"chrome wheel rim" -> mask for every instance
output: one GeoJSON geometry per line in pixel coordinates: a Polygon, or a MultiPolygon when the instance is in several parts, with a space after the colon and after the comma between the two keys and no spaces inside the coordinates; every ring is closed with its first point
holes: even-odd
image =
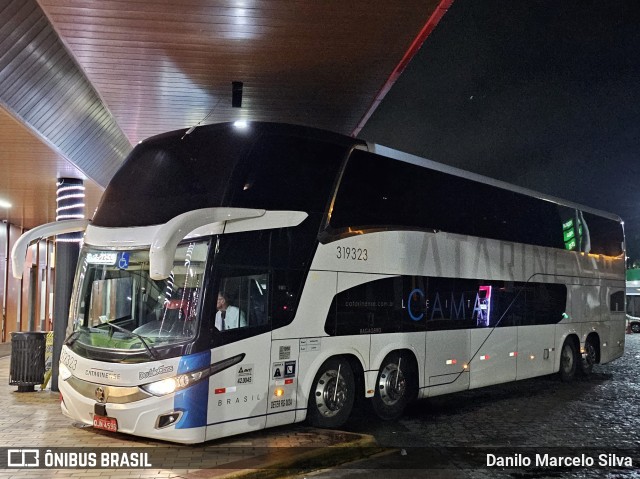
{"type": "Polygon", "coordinates": [[[397,364],[387,364],[381,372],[378,381],[378,389],[380,397],[384,404],[391,406],[394,405],[404,397],[406,392],[406,379],[400,369],[399,371],[397,364]]]}
{"type": "Polygon", "coordinates": [[[334,370],[330,370],[324,372],[318,380],[316,384],[315,393],[316,402],[318,410],[323,417],[332,417],[338,414],[345,406],[348,395],[348,390],[346,382],[342,376],[338,379],[338,371],[334,370]]]}

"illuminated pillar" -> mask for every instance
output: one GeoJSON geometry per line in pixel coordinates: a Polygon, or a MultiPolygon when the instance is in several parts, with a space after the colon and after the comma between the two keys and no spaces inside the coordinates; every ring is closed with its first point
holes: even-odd
{"type": "MultiPolygon", "coordinates": [[[[55,257],[55,284],[53,318],[54,345],[53,349],[51,387],[52,391],[58,391],[58,366],[60,355],[66,332],[73,281],[79,253],[79,248],[83,233],[79,232],[60,235],[56,236],[55,257]]],[[[84,201],[85,191],[82,180],[70,178],[59,178],[57,184],[56,200],[57,204],[56,213],[56,221],[71,219],[83,219],[85,215],[85,205],[84,201]]]]}

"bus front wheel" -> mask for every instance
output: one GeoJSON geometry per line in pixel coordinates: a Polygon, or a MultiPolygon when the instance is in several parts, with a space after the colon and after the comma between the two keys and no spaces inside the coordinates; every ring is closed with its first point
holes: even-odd
{"type": "Polygon", "coordinates": [[[395,419],[401,416],[406,406],[415,396],[417,392],[417,372],[413,362],[408,358],[406,354],[397,353],[393,353],[386,357],[382,364],[377,377],[375,393],[371,401],[372,407],[377,416],[384,420],[390,420],[395,419]]]}
{"type": "Polygon", "coordinates": [[[577,349],[573,340],[569,338],[567,338],[564,343],[561,351],[560,364],[560,372],[559,370],[560,379],[564,382],[568,382],[574,379],[577,366],[578,358],[577,349]]]}
{"type": "Polygon", "coordinates": [[[341,427],[347,420],[352,410],[355,394],[355,382],[352,369],[348,361],[344,359],[331,358],[323,363],[314,379],[309,397],[307,418],[310,424],[316,427],[329,428],[341,427]]]}

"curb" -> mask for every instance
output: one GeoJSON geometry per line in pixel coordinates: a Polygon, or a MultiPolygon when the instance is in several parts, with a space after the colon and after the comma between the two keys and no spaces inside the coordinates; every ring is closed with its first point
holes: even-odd
{"type": "Polygon", "coordinates": [[[268,458],[260,456],[242,461],[238,470],[234,470],[227,473],[218,474],[210,470],[203,470],[187,474],[189,478],[239,479],[249,477],[257,479],[272,479],[289,477],[306,472],[335,467],[342,464],[371,456],[387,449],[377,445],[374,436],[363,434],[348,433],[358,438],[343,443],[326,446],[311,447],[301,453],[292,455],[291,450],[296,448],[287,448],[283,447],[281,452],[271,453],[268,458]]]}

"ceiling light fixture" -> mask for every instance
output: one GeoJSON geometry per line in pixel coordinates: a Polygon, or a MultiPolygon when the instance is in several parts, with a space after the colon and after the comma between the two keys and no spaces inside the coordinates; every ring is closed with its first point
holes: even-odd
{"type": "Polygon", "coordinates": [[[247,128],[248,124],[245,120],[238,120],[234,122],[234,127],[241,129],[247,128]]]}
{"type": "Polygon", "coordinates": [[[7,209],[12,207],[12,204],[5,200],[0,199],[0,208],[7,208],[7,209]]]}

